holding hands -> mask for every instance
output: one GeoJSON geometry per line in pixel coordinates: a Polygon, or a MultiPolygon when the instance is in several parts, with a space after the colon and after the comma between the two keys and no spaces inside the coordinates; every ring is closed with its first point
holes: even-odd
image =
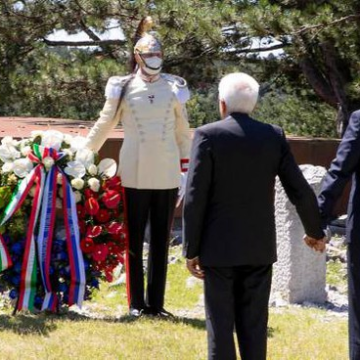
{"type": "Polygon", "coordinates": [[[304,238],[303,238],[307,246],[308,246],[318,252],[323,253],[326,248],[326,237],[324,237],[321,239],[316,239],[311,237],[307,235],[305,235],[304,238]]]}

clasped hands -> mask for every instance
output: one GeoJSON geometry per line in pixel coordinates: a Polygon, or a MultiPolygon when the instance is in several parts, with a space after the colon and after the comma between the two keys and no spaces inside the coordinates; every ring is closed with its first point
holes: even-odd
{"type": "Polygon", "coordinates": [[[326,237],[324,237],[321,239],[316,239],[311,237],[307,235],[305,235],[303,239],[308,247],[309,247],[321,253],[322,253],[325,251],[326,247],[326,237]]]}

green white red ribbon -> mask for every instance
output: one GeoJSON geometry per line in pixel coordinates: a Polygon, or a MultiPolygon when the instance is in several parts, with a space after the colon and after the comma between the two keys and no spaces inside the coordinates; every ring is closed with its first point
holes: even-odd
{"type": "MultiPolygon", "coordinates": [[[[76,304],[80,307],[84,298],[86,277],[83,258],[79,243],[80,239],[75,199],[71,186],[67,178],[56,164],[57,160],[61,159],[64,155],[51,148],[42,148],[35,143],[32,153],[28,155],[31,161],[38,164],[19,184],[4,212],[0,225],[4,224],[21,206],[33,185],[36,184],[25,247],[21,276],[19,296],[17,310],[26,309],[33,310],[36,290],[37,260],[39,261],[42,279],[45,290],[45,298],[42,306],[43,310],[48,309],[54,311],[58,301],[56,293],[53,291],[50,279],[50,268],[52,244],[55,223],[56,199],[56,179],[58,172],[62,173],[62,184],[64,191],[64,215],[70,264],[71,279],[69,299],[69,305],[76,304]],[[41,207],[41,212],[37,245],[38,250],[36,255],[34,231],[38,220],[41,207]],[[42,160],[47,157],[51,157],[54,161],[46,173],[42,160]]],[[[0,242],[0,252],[7,248],[0,242]]],[[[6,265],[4,260],[1,265],[6,265]]]]}

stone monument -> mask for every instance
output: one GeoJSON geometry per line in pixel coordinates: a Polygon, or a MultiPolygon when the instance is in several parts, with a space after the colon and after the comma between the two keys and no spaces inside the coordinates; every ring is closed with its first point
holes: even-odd
{"type": "MultiPolygon", "coordinates": [[[[275,206],[277,238],[278,261],[274,265],[273,271],[272,300],[276,300],[280,299],[288,303],[302,303],[306,302],[317,303],[324,303],[328,297],[325,289],[326,283],[326,256],[325,252],[321,254],[307,247],[303,240],[304,230],[295,208],[289,200],[278,178],[276,184],[275,206]]],[[[317,195],[320,190],[322,181],[326,173],[325,168],[319,166],[307,165],[301,165],[300,167],[305,177],[317,195]]]]}

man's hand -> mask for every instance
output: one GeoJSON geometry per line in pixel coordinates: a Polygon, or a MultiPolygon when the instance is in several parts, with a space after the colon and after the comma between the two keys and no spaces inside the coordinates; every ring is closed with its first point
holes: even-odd
{"type": "Polygon", "coordinates": [[[188,269],[193,276],[200,279],[204,279],[204,272],[201,268],[198,257],[195,258],[186,260],[186,264],[188,269]]]}
{"type": "Polygon", "coordinates": [[[326,237],[325,237],[321,239],[315,239],[307,235],[305,235],[304,238],[304,240],[307,245],[308,246],[316,251],[323,253],[326,248],[326,237]]]}

